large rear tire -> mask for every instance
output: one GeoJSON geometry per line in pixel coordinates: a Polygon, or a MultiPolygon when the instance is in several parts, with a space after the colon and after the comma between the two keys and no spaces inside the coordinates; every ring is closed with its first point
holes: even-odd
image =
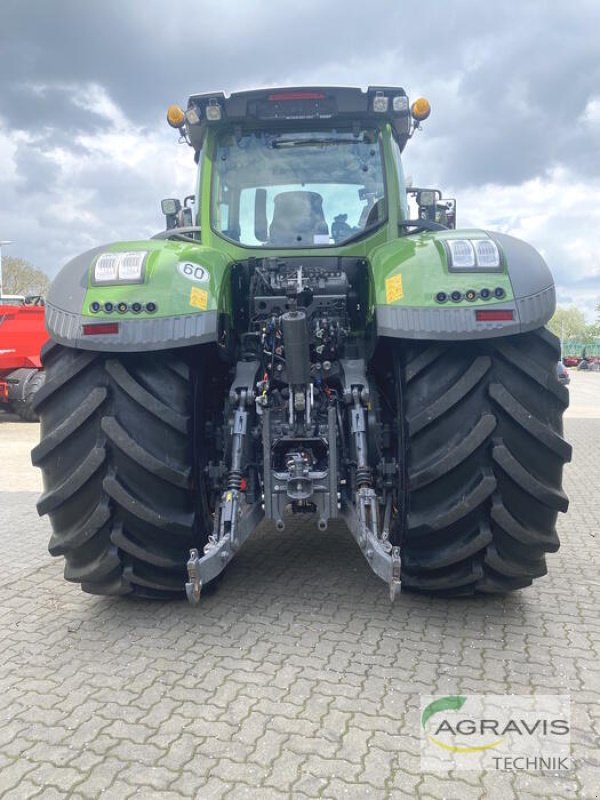
{"type": "Polygon", "coordinates": [[[558,512],[567,510],[568,500],[561,487],[563,465],[571,458],[571,447],[562,437],[562,415],[568,404],[568,390],[556,379],[556,364],[560,356],[558,340],[544,328],[524,335],[472,342],[414,342],[402,347],[392,344],[398,390],[396,406],[400,420],[401,477],[398,503],[400,519],[396,534],[402,553],[402,585],[407,589],[446,594],[503,593],[524,587],[547,572],[545,554],[560,548],[555,526],[558,512]]]}
{"type": "Polygon", "coordinates": [[[190,547],[202,548],[207,538],[209,523],[198,476],[194,474],[194,393],[201,385],[197,375],[177,352],[119,354],[115,356],[67,348],[52,343],[41,353],[46,373],[46,385],[37,393],[34,405],[41,419],[41,442],[32,452],[32,462],[43,470],[44,492],[37,505],[40,515],[49,514],[53,532],[48,549],[53,556],[65,556],[65,579],[80,583],[85,592],[104,595],[132,594],[160,598],[184,594],[185,566],[190,547]]]}
{"type": "Polygon", "coordinates": [[[43,386],[45,382],[45,373],[39,369],[29,380],[26,387],[23,400],[19,401],[15,401],[12,405],[15,412],[23,421],[30,422],[38,422],[39,418],[34,408],[34,402],[36,394],[43,386]]]}

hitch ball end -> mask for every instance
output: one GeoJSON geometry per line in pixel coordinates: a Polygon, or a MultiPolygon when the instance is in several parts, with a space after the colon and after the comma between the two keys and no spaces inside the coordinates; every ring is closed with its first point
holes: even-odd
{"type": "Polygon", "coordinates": [[[202,581],[200,580],[198,567],[199,565],[199,551],[194,548],[190,550],[190,556],[187,565],[187,569],[189,580],[185,585],[186,596],[190,605],[195,607],[199,605],[202,586],[202,581]]]}

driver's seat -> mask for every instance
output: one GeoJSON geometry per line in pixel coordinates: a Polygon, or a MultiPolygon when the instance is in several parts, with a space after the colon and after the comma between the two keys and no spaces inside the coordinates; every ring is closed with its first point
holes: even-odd
{"type": "Polygon", "coordinates": [[[315,236],[329,236],[329,231],[322,207],[323,199],[319,193],[307,191],[290,191],[280,193],[274,197],[274,209],[272,221],[270,227],[270,244],[284,246],[313,246],[315,236]]]}

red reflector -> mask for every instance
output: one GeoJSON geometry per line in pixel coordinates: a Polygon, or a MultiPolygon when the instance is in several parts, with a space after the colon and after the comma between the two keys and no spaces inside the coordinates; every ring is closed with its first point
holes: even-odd
{"type": "Polygon", "coordinates": [[[318,92],[288,92],[284,93],[273,94],[268,96],[268,100],[273,102],[300,100],[310,100],[325,99],[325,95],[318,92]]]}
{"type": "Polygon", "coordinates": [[[119,323],[113,322],[115,323],[105,323],[83,324],[83,335],[104,335],[119,334],[119,323]]]}
{"type": "Polygon", "coordinates": [[[490,309],[484,310],[476,310],[476,321],[513,321],[513,310],[504,310],[498,309],[496,310],[490,309]]]}

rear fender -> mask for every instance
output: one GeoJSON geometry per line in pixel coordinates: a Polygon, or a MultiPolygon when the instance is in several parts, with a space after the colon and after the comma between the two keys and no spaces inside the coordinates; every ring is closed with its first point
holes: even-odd
{"type": "Polygon", "coordinates": [[[46,304],[46,326],[53,339],[64,345],[78,348],[114,352],[156,350],[213,342],[217,339],[219,313],[230,313],[229,283],[226,279],[230,264],[229,258],[211,248],[176,241],[151,240],[118,243],[96,248],[76,257],[63,268],[51,285],[46,304]],[[133,283],[110,282],[99,284],[94,278],[94,268],[99,257],[104,254],[143,253],[143,275],[140,281],[133,283]]]}
{"type": "Polygon", "coordinates": [[[460,340],[496,337],[521,333],[541,327],[551,318],[555,308],[555,290],[552,275],[544,260],[533,247],[511,236],[476,229],[472,230],[430,232],[403,237],[376,248],[370,260],[370,282],[378,335],[395,338],[460,340]],[[501,265],[493,270],[470,269],[460,272],[449,269],[446,242],[451,239],[479,239],[490,238],[500,247],[501,265]],[[482,297],[481,290],[487,290],[492,294],[487,300],[482,297]],[[451,300],[452,292],[460,292],[460,299],[451,300]],[[440,292],[448,298],[441,303],[438,298],[440,292]]]}

